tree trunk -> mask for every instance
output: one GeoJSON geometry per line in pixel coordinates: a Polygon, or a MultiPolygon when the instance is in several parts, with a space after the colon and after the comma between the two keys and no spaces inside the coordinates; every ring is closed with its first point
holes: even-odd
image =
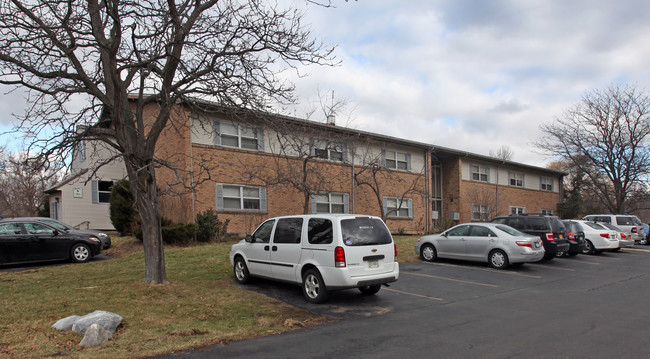
{"type": "Polygon", "coordinates": [[[145,257],[145,275],[144,282],[150,284],[169,284],[166,273],[164,251],[161,230],[161,218],[159,210],[159,202],[156,184],[156,179],[154,166],[149,161],[149,165],[139,166],[137,171],[127,163],[127,171],[129,174],[131,188],[140,217],[145,257]]]}

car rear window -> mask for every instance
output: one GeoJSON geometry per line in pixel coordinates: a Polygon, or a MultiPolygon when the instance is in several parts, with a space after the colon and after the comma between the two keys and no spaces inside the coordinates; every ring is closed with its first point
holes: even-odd
{"type": "Polygon", "coordinates": [[[387,228],[380,219],[372,218],[356,218],[350,219],[341,220],[341,228],[343,241],[348,246],[358,246],[384,244],[388,244],[392,243],[392,238],[387,228]]]}
{"type": "Polygon", "coordinates": [[[509,226],[502,225],[495,227],[502,231],[507,233],[513,236],[526,236],[528,235],[515,229],[509,226]]]}
{"type": "Polygon", "coordinates": [[[606,229],[605,227],[600,224],[596,222],[586,222],[585,224],[590,227],[597,230],[602,230],[606,229]]]}
{"type": "Polygon", "coordinates": [[[559,219],[555,218],[551,218],[550,221],[551,226],[552,230],[554,233],[561,232],[566,232],[566,228],[563,223],[559,219]]]}

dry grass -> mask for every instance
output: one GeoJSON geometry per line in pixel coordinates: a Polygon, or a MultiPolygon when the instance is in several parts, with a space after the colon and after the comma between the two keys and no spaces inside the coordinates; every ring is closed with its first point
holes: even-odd
{"type": "Polygon", "coordinates": [[[20,272],[0,273],[0,357],[35,358],[62,356],[77,358],[128,358],[148,356],[287,331],[325,321],[311,313],[296,309],[274,299],[232,286],[231,268],[228,259],[229,244],[213,244],[182,248],[166,248],[167,273],[172,284],[164,286],[149,286],[140,282],[145,272],[141,246],[135,239],[128,238],[114,238],[114,246],[109,253],[119,258],[106,261],[94,261],[86,264],[51,266],[20,272]],[[82,336],[72,332],[59,332],[49,327],[59,319],[72,315],[83,315],[98,309],[117,313],[125,318],[110,342],[94,349],[79,346],[82,336]]]}

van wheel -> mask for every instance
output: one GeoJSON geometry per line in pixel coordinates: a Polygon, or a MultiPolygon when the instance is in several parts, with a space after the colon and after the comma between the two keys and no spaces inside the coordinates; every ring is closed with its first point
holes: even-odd
{"type": "Polygon", "coordinates": [[[78,263],[83,263],[89,261],[91,257],[91,253],[89,247],[86,245],[81,243],[77,243],[72,247],[71,252],[71,258],[73,262],[78,263]]]}
{"type": "Polygon", "coordinates": [[[501,250],[495,250],[490,253],[489,258],[489,263],[493,268],[500,269],[504,269],[509,266],[508,265],[508,258],[506,254],[506,253],[501,250]]]}
{"type": "Polygon", "coordinates": [[[373,295],[377,293],[381,288],[381,285],[368,285],[370,286],[359,287],[360,292],[364,295],[373,295]]]}
{"type": "Polygon", "coordinates": [[[239,256],[235,258],[234,263],[233,269],[235,278],[237,282],[241,284],[247,284],[250,280],[250,274],[248,270],[247,266],[243,258],[239,256]]]}
{"type": "Polygon", "coordinates": [[[326,287],[324,283],[321,274],[317,270],[313,269],[308,269],[303,275],[302,287],[303,293],[307,301],[314,303],[321,303],[326,301],[328,295],[326,287]]]}
{"type": "Polygon", "coordinates": [[[421,249],[420,254],[421,258],[426,261],[432,262],[436,260],[437,256],[435,248],[430,244],[425,244],[421,249]]]}

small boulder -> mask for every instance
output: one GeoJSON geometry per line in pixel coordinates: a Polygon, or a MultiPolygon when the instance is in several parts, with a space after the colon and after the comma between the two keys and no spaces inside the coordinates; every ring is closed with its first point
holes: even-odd
{"type": "Polygon", "coordinates": [[[112,335],[123,319],[120,315],[113,313],[105,311],[100,311],[98,310],[93,312],[79,318],[75,321],[72,327],[73,331],[80,334],[85,334],[87,329],[93,324],[97,324],[107,331],[112,335]]]}
{"type": "Polygon", "coordinates": [[[113,332],[110,332],[104,329],[98,324],[92,324],[86,329],[84,337],[80,343],[81,346],[87,347],[91,347],[101,345],[107,342],[112,336],[113,332]]]}
{"type": "Polygon", "coordinates": [[[82,317],[77,315],[73,315],[59,320],[55,323],[51,327],[58,330],[70,330],[72,327],[75,321],[82,317]]]}

